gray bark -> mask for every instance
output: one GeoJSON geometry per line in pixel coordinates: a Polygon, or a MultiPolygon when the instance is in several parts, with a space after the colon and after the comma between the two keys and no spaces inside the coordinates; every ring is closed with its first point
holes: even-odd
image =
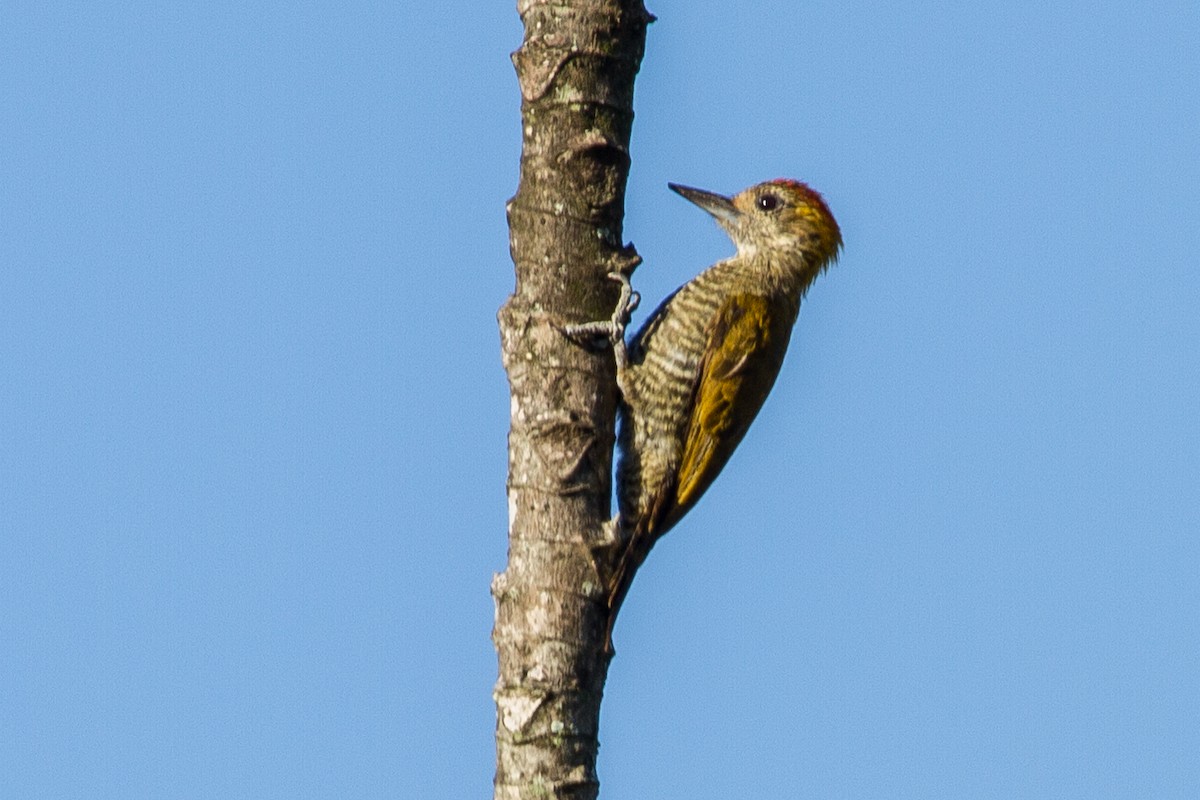
{"type": "Polygon", "coordinates": [[[503,359],[512,391],[508,492],[510,514],[508,567],[492,581],[497,613],[492,637],[498,654],[495,800],[542,798],[595,799],[599,789],[596,771],[600,703],[610,658],[603,647],[606,618],[604,576],[611,551],[598,547],[610,508],[611,468],[617,395],[611,351],[564,335],[564,325],[609,317],[618,297],[617,287],[607,273],[632,270],[638,259],[632,247],[621,245],[624,198],[628,170],[634,80],[643,54],[646,26],[652,19],[640,0],[519,0],[518,8],[526,29],[522,46],[513,56],[522,95],[523,145],[519,189],[507,207],[517,286],[499,313],[503,359]]]}

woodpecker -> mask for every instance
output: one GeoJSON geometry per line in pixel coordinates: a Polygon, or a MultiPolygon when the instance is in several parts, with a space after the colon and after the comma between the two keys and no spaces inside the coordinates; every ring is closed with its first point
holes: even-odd
{"type": "Polygon", "coordinates": [[[668,187],[712,215],[736,245],[737,255],[713,265],[665,299],[625,348],[624,323],[632,306],[628,277],[613,275],[623,283],[622,303],[608,325],[616,356],[621,393],[617,482],[621,552],[608,584],[609,615],[607,645],[611,651],[611,628],[635,573],[655,543],[694,506],[725,465],[762,406],[780,370],[802,299],[815,278],[836,260],[842,241],[839,227],[821,195],[800,181],[778,179],[756,185],[731,197],[671,183],[668,187]]]}

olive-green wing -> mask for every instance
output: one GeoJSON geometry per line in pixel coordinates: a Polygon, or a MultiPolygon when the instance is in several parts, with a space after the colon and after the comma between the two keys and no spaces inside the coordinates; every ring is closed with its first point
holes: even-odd
{"type": "Polygon", "coordinates": [[[701,363],[692,415],[689,422],[673,500],[662,512],[658,529],[665,530],[675,524],[700,498],[720,472],[756,417],[778,374],[788,343],[794,315],[776,307],[764,296],[752,294],[738,294],[730,297],[722,304],[709,327],[705,356],[701,363]]]}

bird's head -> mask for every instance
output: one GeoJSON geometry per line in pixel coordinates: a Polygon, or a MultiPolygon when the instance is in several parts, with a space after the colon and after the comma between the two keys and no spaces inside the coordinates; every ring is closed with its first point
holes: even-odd
{"type": "Polygon", "coordinates": [[[675,184],[668,184],[671,189],[711,214],[730,236],[741,255],[751,255],[760,251],[775,251],[805,253],[824,263],[835,260],[842,243],[840,231],[836,221],[821,195],[802,182],[788,179],[777,179],[755,185],[731,197],[675,184]]]}

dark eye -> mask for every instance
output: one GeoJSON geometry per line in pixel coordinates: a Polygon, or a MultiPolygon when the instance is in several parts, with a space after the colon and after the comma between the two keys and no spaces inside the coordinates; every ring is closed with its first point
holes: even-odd
{"type": "Polygon", "coordinates": [[[767,193],[758,197],[757,202],[757,206],[760,210],[767,211],[774,211],[780,204],[780,200],[776,195],[767,193]]]}

